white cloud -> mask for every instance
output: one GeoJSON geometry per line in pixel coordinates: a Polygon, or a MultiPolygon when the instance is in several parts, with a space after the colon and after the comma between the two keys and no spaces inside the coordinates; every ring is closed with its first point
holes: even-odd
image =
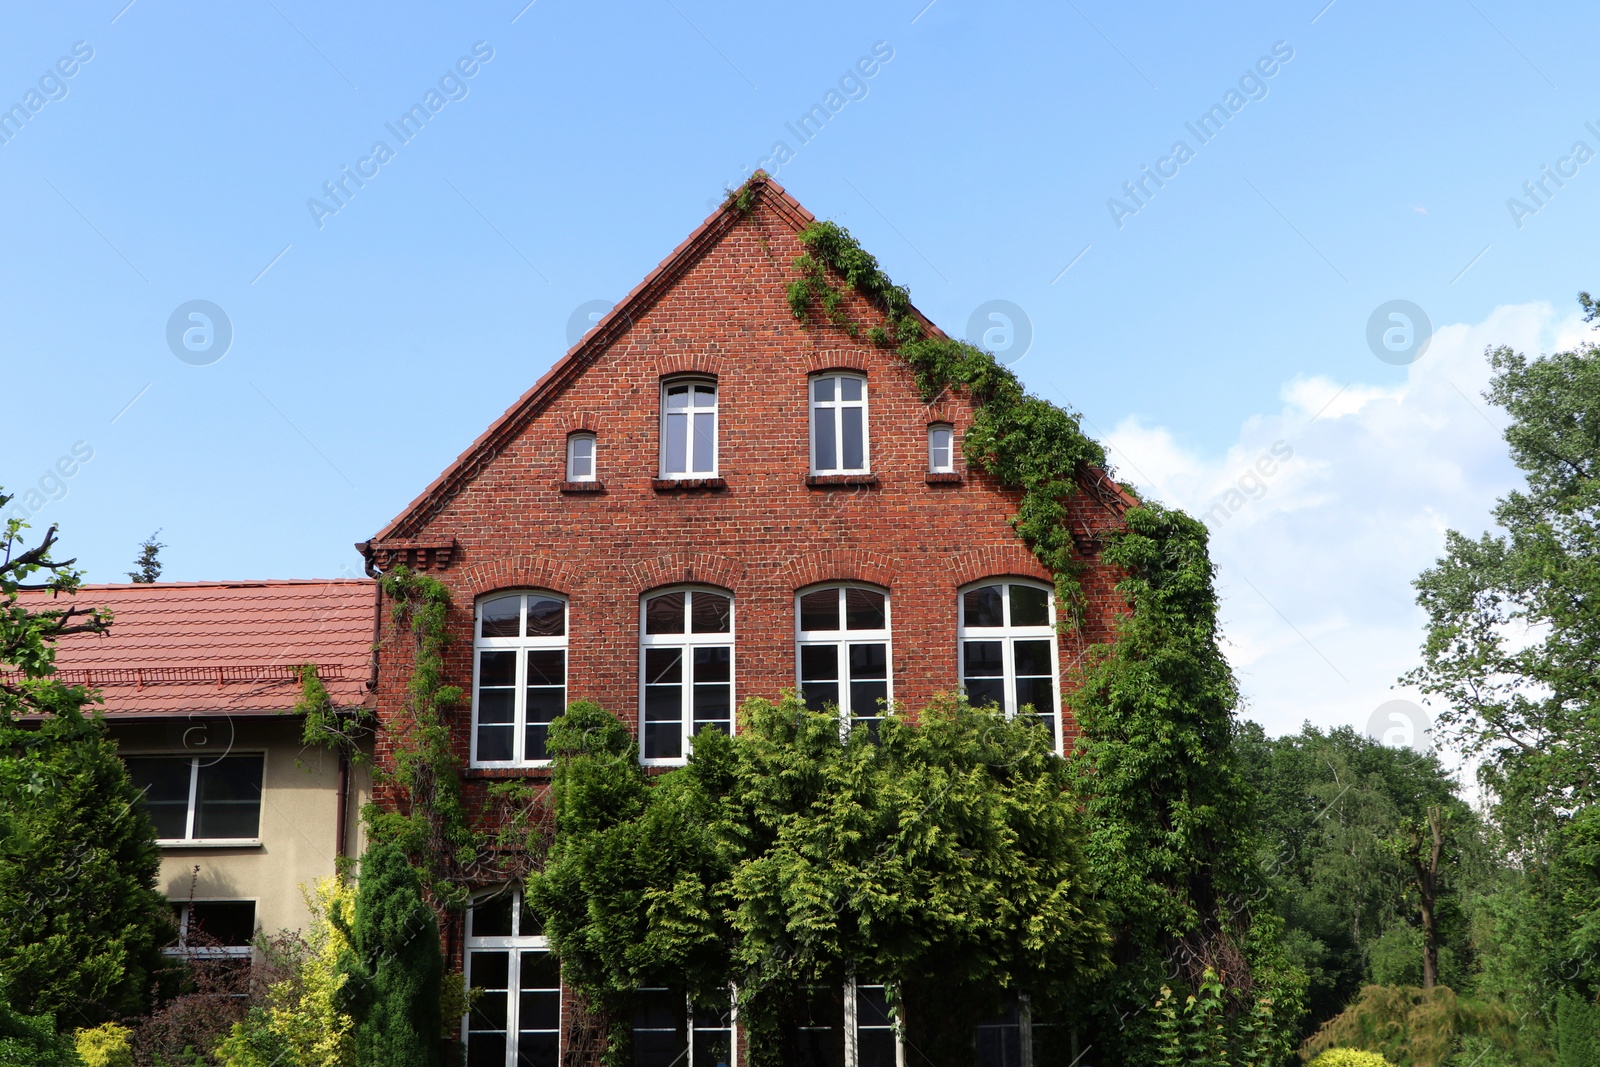
{"type": "Polygon", "coordinates": [[[1409,583],[1441,554],[1446,528],[1474,535],[1490,527],[1493,502],[1520,482],[1501,436],[1506,414],[1481,399],[1490,376],[1484,349],[1507,344],[1528,355],[1568,348],[1593,336],[1578,317],[1559,318],[1548,304],[1498,307],[1482,324],[1443,326],[1398,388],[1318,378],[1292,380],[1282,385],[1280,410],[1247,418],[1224,456],[1203,455],[1185,447],[1167,430],[1129,417],[1108,439],[1119,475],[1153,496],[1207,520],[1217,569],[1226,647],[1247,701],[1246,713],[1276,735],[1297,730],[1305,720],[1324,727],[1348,723],[1364,731],[1383,701],[1417,695],[1395,687],[1399,676],[1417,663],[1425,619],[1409,583]]]}

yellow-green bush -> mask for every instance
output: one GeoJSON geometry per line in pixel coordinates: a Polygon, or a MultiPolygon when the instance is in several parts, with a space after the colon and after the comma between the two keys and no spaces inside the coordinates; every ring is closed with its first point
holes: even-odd
{"type": "Polygon", "coordinates": [[[1308,1067],[1394,1067],[1381,1054],[1356,1049],[1340,1047],[1327,1050],[1312,1060],[1308,1067]]]}
{"type": "Polygon", "coordinates": [[[86,1067],[134,1067],[134,1059],[129,1042],[130,1032],[127,1028],[109,1022],[96,1027],[76,1030],[74,1034],[75,1051],[86,1067]]]}
{"type": "Polygon", "coordinates": [[[1416,987],[1368,985],[1341,1014],[1328,1021],[1301,1046],[1300,1057],[1310,1060],[1324,1051],[1358,1049],[1379,1053],[1396,1067],[1443,1067],[1466,1038],[1477,1039],[1483,1046],[1499,1049],[1517,1060],[1518,1028],[1516,1016],[1498,1004],[1459,997],[1448,987],[1438,986],[1426,991],[1416,987]]]}

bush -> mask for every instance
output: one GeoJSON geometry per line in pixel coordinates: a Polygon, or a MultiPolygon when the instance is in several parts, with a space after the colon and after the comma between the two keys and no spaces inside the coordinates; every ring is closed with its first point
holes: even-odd
{"type": "Polygon", "coordinates": [[[16,1012],[4,1001],[0,999],[0,1067],[81,1067],[81,1062],[72,1049],[71,1042],[65,1036],[57,1034],[53,1017],[49,1015],[25,1016],[16,1012]]]}
{"type": "Polygon", "coordinates": [[[442,1050],[440,1017],[443,971],[436,915],[423,898],[421,879],[396,845],[379,843],[368,850],[361,860],[359,884],[350,924],[335,920],[350,945],[342,955],[340,969],[345,980],[339,991],[338,1006],[353,1016],[352,1043],[356,1067],[440,1067],[442,1050]]]}
{"type": "Polygon", "coordinates": [[[1425,991],[1417,987],[1364,986],[1356,1001],[1324,1025],[1301,1048],[1302,1059],[1332,1049],[1358,1049],[1379,1053],[1396,1067],[1443,1067],[1466,1039],[1473,1038],[1484,1048],[1493,1047],[1518,1058],[1519,1040],[1516,1016],[1499,1004],[1460,998],[1446,985],[1425,991]]]}
{"type": "Polygon", "coordinates": [[[135,1067],[130,1042],[131,1031],[115,1023],[106,1023],[96,1027],[77,1030],[74,1035],[74,1042],[77,1054],[86,1067],[135,1067]]]}
{"type": "Polygon", "coordinates": [[[1340,1047],[1327,1050],[1312,1060],[1308,1067],[1394,1067],[1382,1055],[1357,1049],[1340,1047]]]}

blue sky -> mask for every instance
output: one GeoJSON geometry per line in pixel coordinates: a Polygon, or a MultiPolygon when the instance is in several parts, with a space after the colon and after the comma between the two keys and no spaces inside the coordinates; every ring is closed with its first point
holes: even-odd
{"type": "Polygon", "coordinates": [[[1266,501],[1217,530],[1230,640],[1253,711],[1278,730],[1303,719],[1359,722],[1417,643],[1406,580],[1437,553],[1445,525],[1478,529],[1511,476],[1494,436],[1499,413],[1475,407],[1482,344],[1513,339],[1535,350],[1573,336],[1573,294],[1597,283],[1592,253],[1600,161],[1572,158],[1575,141],[1600,151],[1600,99],[1580,6],[1480,0],[1398,5],[1357,0],[1189,5],[907,3],[759,5],[680,0],[354,5],[248,0],[230,6],[113,0],[9,7],[0,15],[0,107],[43,103],[0,147],[0,360],[7,384],[0,478],[9,489],[33,487],[80,441],[94,452],[33,518],[60,524],[92,581],[120,579],[143,536],[160,527],[169,579],[326,576],[360,572],[351,543],[373,534],[565,350],[574,309],[623,295],[702,219],[723,188],[787,143],[777,178],[816,214],[847,224],[933,319],[959,335],[978,306],[1004,299],[1024,310],[1034,339],[1015,367],[1036,392],[1079,408],[1132,483],[1201,512],[1218,494],[1308,396],[1335,398],[1266,501]],[[1365,339],[1374,308],[1400,298],[1422,307],[1442,342],[1409,367],[1380,362],[1365,339]],[[222,307],[234,331],[226,356],[202,367],[176,359],[164,336],[174,309],[197,298],[222,307]],[[876,48],[893,52],[808,144],[788,129],[876,48]],[[306,203],[383,139],[395,152],[337,213],[317,219],[306,203]],[[384,129],[444,79],[445,106],[406,144],[384,129]],[[1233,90],[1240,106],[1206,143],[1187,128],[1233,90]],[[1177,171],[1139,205],[1122,191],[1145,167],[1177,171]],[[1387,548],[1342,537],[1361,518],[1391,532],[1387,548]],[[1548,166],[1571,174],[1532,201],[1522,190],[1548,166]],[[1391,407],[1416,429],[1401,445],[1382,428],[1391,407]],[[1181,139],[1193,157],[1165,164],[1181,139]]]}

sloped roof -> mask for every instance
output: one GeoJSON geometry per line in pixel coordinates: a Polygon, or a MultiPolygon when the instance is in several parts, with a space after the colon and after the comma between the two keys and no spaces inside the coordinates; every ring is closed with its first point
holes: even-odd
{"type": "MultiPolygon", "coordinates": [[[[108,635],[74,634],[61,638],[55,663],[61,680],[100,689],[107,717],[182,715],[193,713],[279,714],[289,712],[300,695],[299,666],[314,662],[336,707],[355,708],[367,701],[374,614],[374,583],[364,579],[84,585],[74,599],[79,604],[109,609],[115,617],[108,635]]],[[[36,607],[49,599],[49,593],[22,593],[23,603],[36,607]]]]}

